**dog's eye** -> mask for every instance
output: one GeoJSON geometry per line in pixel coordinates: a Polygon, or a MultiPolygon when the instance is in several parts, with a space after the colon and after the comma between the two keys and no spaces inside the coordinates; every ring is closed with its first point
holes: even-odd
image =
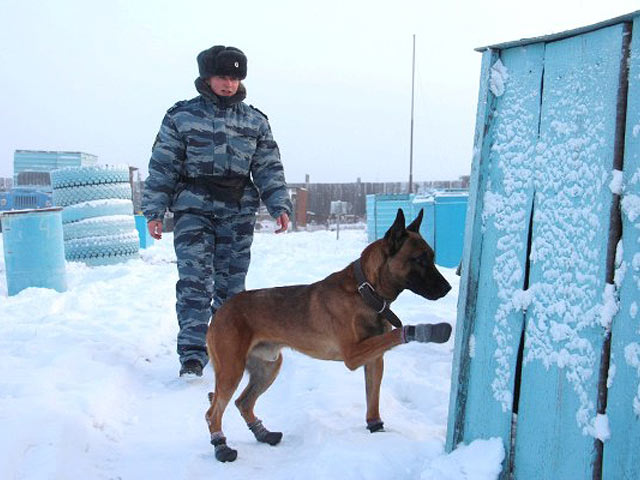
{"type": "Polygon", "coordinates": [[[432,263],[433,263],[433,257],[428,253],[430,252],[426,252],[422,254],[411,259],[411,262],[421,267],[426,268],[432,263]]]}
{"type": "Polygon", "coordinates": [[[412,262],[422,266],[426,265],[427,261],[426,260],[426,256],[422,255],[418,257],[413,257],[411,260],[412,262]]]}

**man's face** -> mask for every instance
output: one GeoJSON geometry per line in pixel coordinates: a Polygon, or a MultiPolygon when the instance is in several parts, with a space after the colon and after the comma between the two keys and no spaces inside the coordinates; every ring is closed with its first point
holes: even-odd
{"type": "Polygon", "coordinates": [[[212,90],[215,94],[219,96],[228,97],[232,96],[236,94],[240,83],[239,79],[229,76],[211,76],[208,82],[212,90]]]}

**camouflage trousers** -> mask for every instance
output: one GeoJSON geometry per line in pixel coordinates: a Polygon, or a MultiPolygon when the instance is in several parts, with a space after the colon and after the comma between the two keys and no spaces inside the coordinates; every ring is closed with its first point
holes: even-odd
{"type": "Polygon", "coordinates": [[[179,279],[176,285],[176,309],[179,326],[177,341],[177,350],[181,363],[191,359],[196,359],[205,365],[208,359],[205,339],[209,321],[223,302],[235,294],[245,289],[245,280],[250,261],[250,249],[252,242],[256,215],[245,215],[224,219],[219,219],[204,215],[189,213],[176,214],[174,229],[174,244],[177,260],[179,279]]]}

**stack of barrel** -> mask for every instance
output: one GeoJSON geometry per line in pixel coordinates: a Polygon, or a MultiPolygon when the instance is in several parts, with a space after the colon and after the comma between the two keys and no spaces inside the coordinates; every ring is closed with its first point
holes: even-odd
{"type": "Polygon", "coordinates": [[[138,257],[139,239],[133,214],[132,193],[129,178],[129,168],[125,166],[109,166],[101,167],[70,167],[51,171],[54,204],[63,207],[62,215],[65,255],[67,261],[83,262],[89,265],[104,265],[117,263],[138,257]]]}

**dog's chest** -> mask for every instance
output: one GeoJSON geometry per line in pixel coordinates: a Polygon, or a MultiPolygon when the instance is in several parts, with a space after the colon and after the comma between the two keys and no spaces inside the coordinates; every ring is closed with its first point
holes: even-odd
{"type": "Polygon", "coordinates": [[[386,332],[390,327],[387,321],[379,315],[368,320],[360,322],[357,328],[357,333],[361,340],[371,337],[375,336],[380,335],[386,332]]]}

